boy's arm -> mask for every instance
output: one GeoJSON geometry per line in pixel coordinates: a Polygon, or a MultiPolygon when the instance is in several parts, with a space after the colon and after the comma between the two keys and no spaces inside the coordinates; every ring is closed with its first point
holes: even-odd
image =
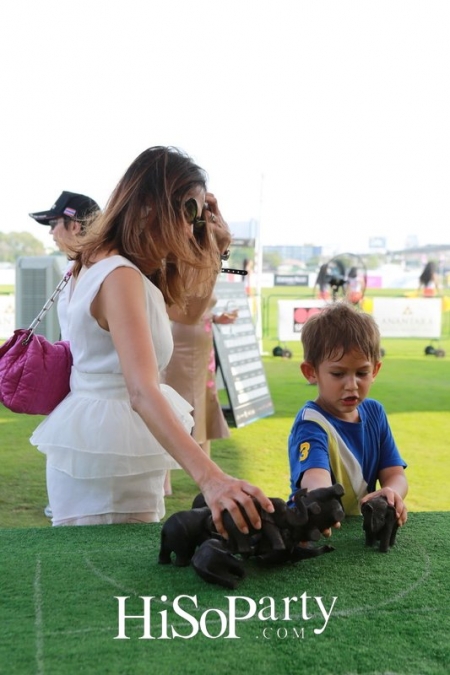
{"type": "Polygon", "coordinates": [[[408,485],[405,473],[403,467],[399,466],[384,468],[380,472],[378,478],[381,488],[365,496],[361,501],[361,505],[377,496],[384,495],[387,499],[388,503],[396,509],[396,513],[399,526],[403,525],[407,520],[407,510],[403,501],[408,491],[408,485]]]}
{"type": "MultiPolygon", "coordinates": [[[[332,486],[331,475],[328,470],[321,468],[312,468],[304,471],[301,481],[300,488],[305,488],[309,491],[317,488],[328,487],[332,486]]],[[[331,529],[327,529],[322,532],[323,536],[327,537],[331,537],[331,529]]],[[[333,525],[333,528],[338,529],[340,528],[340,523],[338,522],[333,525]]]]}
{"type": "Polygon", "coordinates": [[[332,485],[331,476],[330,472],[328,470],[321,468],[312,468],[305,471],[301,479],[300,488],[305,488],[309,491],[318,488],[324,487],[328,487],[332,485]]]}

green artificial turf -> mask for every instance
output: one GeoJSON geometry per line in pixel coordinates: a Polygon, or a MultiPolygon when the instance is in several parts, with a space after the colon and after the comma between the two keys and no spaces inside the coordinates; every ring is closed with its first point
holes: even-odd
{"type": "MultiPolygon", "coordinates": [[[[371,394],[385,405],[399,448],[408,464],[409,494],[406,501],[410,514],[393,550],[386,555],[364,547],[360,518],[348,518],[332,537],[335,552],[301,563],[262,570],[252,560],[246,563],[247,576],[235,592],[206,584],[191,569],[157,565],[160,525],[51,528],[42,511],[47,502],[45,483],[45,458],[27,441],[40,418],[14,414],[0,407],[0,673],[6,675],[138,675],[152,672],[158,675],[256,673],[331,675],[443,675],[448,673],[450,616],[447,608],[450,586],[448,575],[450,520],[450,494],[447,488],[450,463],[447,440],[450,434],[450,359],[424,356],[425,340],[390,340],[383,340],[386,356],[371,394]],[[338,597],[326,629],[317,635],[324,622],[318,607],[297,602],[289,620],[261,620],[257,617],[237,622],[236,637],[208,637],[200,631],[192,638],[160,639],[164,617],[177,632],[188,635],[193,625],[173,612],[172,601],[180,595],[196,597],[198,608],[194,611],[190,598],[182,600],[197,624],[203,614],[205,629],[218,636],[224,615],[229,622],[227,597],[244,596],[238,603],[241,617],[263,597],[271,597],[279,609],[286,597],[301,597],[306,592],[310,603],[319,596],[327,608],[338,597]],[[151,630],[154,640],[142,640],[142,620],[126,620],[127,640],[115,640],[118,630],[117,596],[129,596],[125,610],[130,614],[143,614],[141,596],[154,596],[151,630]]],[[[306,384],[299,373],[300,343],[288,343],[293,359],[271,357],[272,342],[266,338],[264,364],[276,414],[239,429],[231,429],[231,438],[213,442],[213,458],[228,472],[260,485],[269,496],[287,497],[289,486],[286,441],[295,415],[306,400],[315,396],[315,388],[306,384]]],[[[166,499],[167,514],[189,507],[198,488],[181,470],[172,473],[173,495],[166,499]]],[[[447,330],[439,344],[450,357],[450,336],[447,330]]]]}
{"type": "Polygon", "coordinates": [[[322,556],[291,565],[262,568],[251,560],[245,561],[246,576],[235,591],[211,585],[198,577],[192,567],[158,566],[160,524],[45,529],[41,528],[0,530],[1,581],[0,672],[9,675],[133,675],[148,674],[224,675],[250,673],[289,675],[307,672],[316,675],[382,675],[447,675],[450,656],[449,644],[448,575],[450,513],[412,513],[407,524],[398,533],[396,546],[387,554],[365,547],[360,517],[348,518],[331,539],[336,550],[322,556]],[[126,597],[125,614],[143,616],[143,596],[152,597],[147,640],[142,619],[124,619],[124,639],[114,639],[120,634],[118,597],[126,597]],[[190,618],[174,612],[175,597],[190,618]],[[294,598],[287,614],[285,598],[294,598]],[[329,618],[325,618],[316,597],[320,599],[329,618]],[[232,616],[233,602],[236,608],[236,622],[232,616]]]}

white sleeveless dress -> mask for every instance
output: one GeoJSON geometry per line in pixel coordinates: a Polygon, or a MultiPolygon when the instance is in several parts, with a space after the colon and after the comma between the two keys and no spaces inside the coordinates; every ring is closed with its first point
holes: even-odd
{"type": "MultiPolygon", "coordinates": [[[[98,262],[83,272],[78,279],[67,309],[68,330],[73,358],[70,393],[37,428],[30,439],[47,457],[47,486],[54,524],[90,524],[115,522],[152,521],[161,519],[165,513],[163,483],[166,470],[180,467],[156,440],[138,414],[132,410],[119,360],[109,332],[101,328],[89,310],[105,278],[118,266],[132,267],[141,275],[147,298],[147,312],[160,373],[165,368],[171,357],[173,346],[170,324],[162,293],[125,257],[115,255],[98,262]]],[[[169,386],[162,384],[160,388],[189,434],[192,429],[191,406],[169,386]]]]}

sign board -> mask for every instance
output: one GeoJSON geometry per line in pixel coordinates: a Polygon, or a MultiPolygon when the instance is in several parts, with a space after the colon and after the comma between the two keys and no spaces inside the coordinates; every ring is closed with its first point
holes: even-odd
{"type": "Polygon", "coordinates": [[[310,316],[319,312],[326,304],[324,300],[318,299],[311,299],[307,300],[286,300],[278,301],[278,339],[283,342],[288,341],[295,341],[299,339],[302,327],[310,316]]]}
{"type": "Polygon", "coordinates": [[[309,274],[292,274],[288,275],[274,274],[274,286],[309,286],[309,274]]]}
{"type": "Polygon", "coordinates": [[[213,312],[217,314],[238,309],[238,317],[234,324],[227,325],[213,324],[213,334],[217,360],[230,405],[229,413],[235,426],[241,427],[275,413],[266,379],[244,283],[240,284],[219,281],[215,287],[216,305],[213,312]]]}
{"type": "Polygon", "coordinates": [[[242,238],[237,238],[233,237],[232,244],[233,248],[238,247],[255,248],[255,239],[247,238],[248,239],[242,238]]]}
{"type": "Polygon", "coordinates": [[[378,325],[382,337],[410,337],[439,339],[441,335],[441,328],[442,314],[440,298],[373,298],[373,315],[378,325]]]}

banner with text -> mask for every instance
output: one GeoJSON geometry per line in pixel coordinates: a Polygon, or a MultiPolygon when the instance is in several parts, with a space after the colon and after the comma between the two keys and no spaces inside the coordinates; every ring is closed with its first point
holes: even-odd
{"type": "Polygon", "coordinates": [[[373,315],[379,327],[382,337],[405,337],[428,338],[441,338],[442,311],[440,298],[373,298],[373,315]]]}

